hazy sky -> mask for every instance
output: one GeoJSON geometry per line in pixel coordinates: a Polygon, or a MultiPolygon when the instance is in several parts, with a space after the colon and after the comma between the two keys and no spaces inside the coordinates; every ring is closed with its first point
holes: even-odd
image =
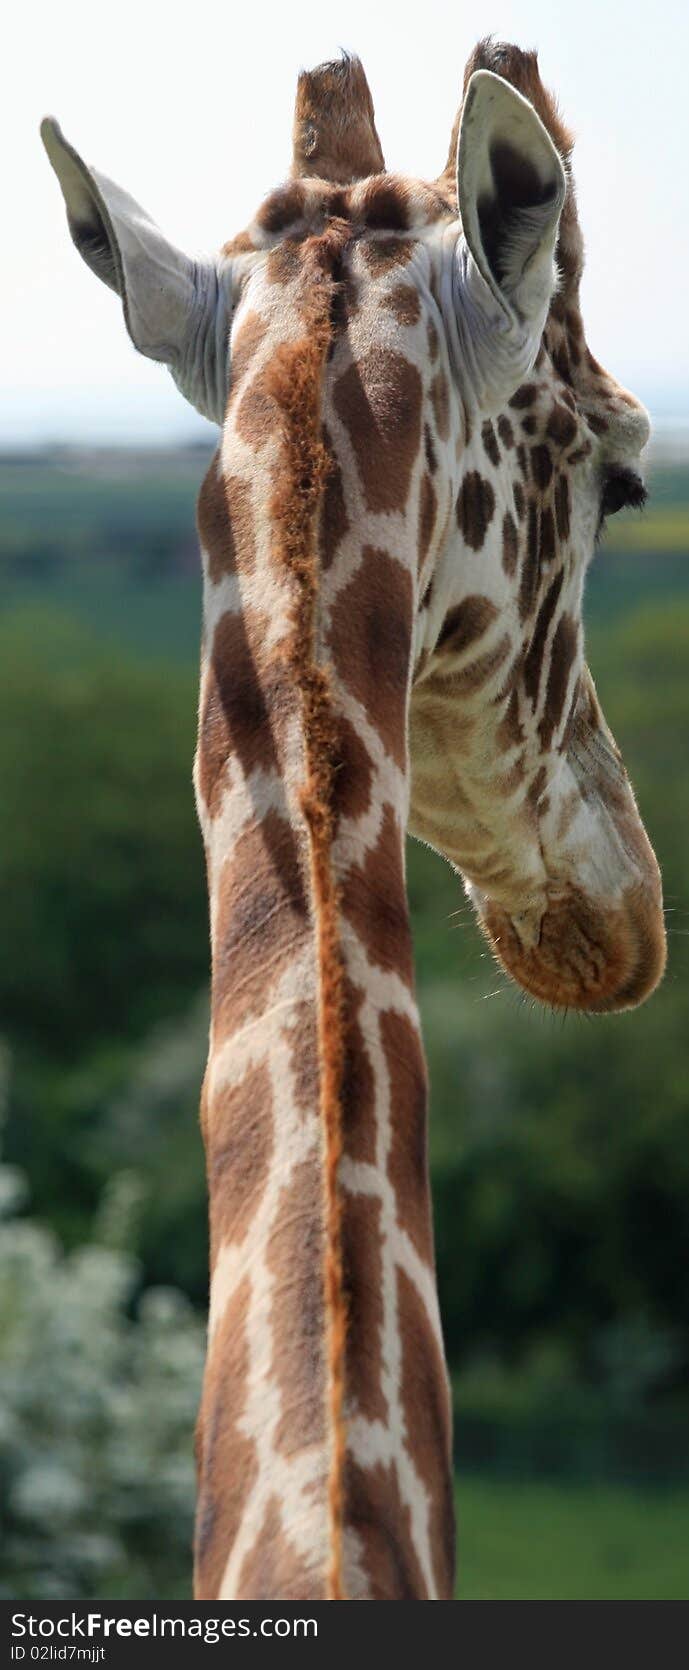
{"type": "Polygon", "coordinates": [[[193,252],[213,249],[247,222],[261,198],[287,171],[296,73],[347,47],[361,55],[373,93],[387,167],[432,178],[443,164],[466,59],[477,38],[487,32],[539,50],[542,77],[556,92],[566,119],[576,132],[575,174],[589,258],[583,291],[588,339],[595,353],[658,414],[689,414],[689,187],[686,180],[689,151],[689,8],[685,0],[661,0],[642,6],[623,0],[496,0],[496,4],[349,0],[340,5],[309,1],[175,5],[174,0],[122,0],[108,9],[81,0],[40,1],[6,20],[2,108],[5,240],[2,267],[3,385],[0,397],[0,445],[33,438],[166,439],[201,428],[164,370],[137,357],[126,336],[117,299],[81,264],[67,233],[61,195],[38,138],[39,117],[50,110],[81,153],[137,196],[173,239],[193,252]]]}

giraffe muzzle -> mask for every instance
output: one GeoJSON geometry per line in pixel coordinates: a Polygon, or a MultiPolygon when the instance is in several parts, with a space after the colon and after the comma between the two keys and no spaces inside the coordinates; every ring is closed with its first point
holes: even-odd
{"type": "Polygon", "coordinates": [[[549,901],[536,934],[530,922],[525,934],[523,920],[485,898],[477,900],[480,922],[498,962],[524,990],[550,1007],[605,1014],[634,1008],[650,996],[662,978],[666,961],[666,934],[659,875],[657,871],[646,880],[628,887],[614,907],[589,896],[580,887],[570,886],[549,901]]]}

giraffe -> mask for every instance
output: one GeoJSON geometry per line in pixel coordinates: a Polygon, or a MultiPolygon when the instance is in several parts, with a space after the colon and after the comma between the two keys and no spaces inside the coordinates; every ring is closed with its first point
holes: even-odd
{"type": "Polygon", "coordinates": [[[472,53],[444,172],[431,184],[386,173],[367,82],[359,60],[347,57],[299,77],[290,176],[214,261],[194,262],[172,247],[132,198],[85,164],[49,118],[42,135],[65,197],[71,234],[84,259],[121,297],[128,332],[138,350],[167,364],[183,394],[222,431],[197,506],[205,594],[195,790],[206,854],[211,926],[211,1029],[201,1112],[209,1187],[211,1276],[207,1359],[199,1420],[195,1592],[200,1599],[450,1599],[454,1575],[450,1404],[435,1279],[427,1151],[427,1079],[416,1000],[404,861],[407,828],[454,865],[498,962],[529,992],[555,1007],[607,1012],[641,1003],[663,976],[665,943],[659,870],[583,656],[583,581],[604,517],[644,496],[639,460],[649,432],[647,413],[591,356],[578,303],[583,254],[571,169],[572,140],[540,78],[536,55],[486,39],[472,53]]]}

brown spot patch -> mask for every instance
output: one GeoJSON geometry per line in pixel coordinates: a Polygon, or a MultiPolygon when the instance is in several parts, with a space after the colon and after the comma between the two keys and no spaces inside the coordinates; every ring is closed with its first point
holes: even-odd
{"type": "Polygon", "coordinates": [[[548,590],[539,610],[530,646],[524,662],[524,683],[526,692],[534,707],[537,701],[547,636],[561,592],[564,574],[560,571],[553,581],[548,590]]]}
{"type": "Polygon", "coordinates": [[[418,568],[420,573],[430,549],[437,511],[437,497],[429,474],[424,472],[421,483],[419,505],[418,562],[418,568]]]}
{"type": "Polygon", "coordinates": [[[512,426],[509,420],[505,414],[501,414],[497,421],[498,435],[504,446],[509,450],[513,448],[514,444],[514,434],[512,426]]]}
{"type": "Polygon", "coordinates": [[[333,394],[336,410],[350,437],[368,506],[374,512],[402,510],[407,500],[413,467],[419,451],[422,395],[421,380],[418,369],[402,356],[388,349],[373,347],[337,379],[333,394]]]}
{"type": "Polygon", "coordinates": [[[497,618],[498,611],[494,604],[488,599],[480,595],[471,595],[447,612],[436,646],[446,653],[459,654],[463,653],[483,635],[497,618]]]}
{"type": "Polygon", "coordinates": [[[326,474],[320,509],[318,544],[322,569],[327,572],[337,552],[339,545],[349,531],[349,520],[345,500],[341,467],[335,454],[329,432],[324,425],[323,432],[323,442],[328,456],[329,466],[326,474]]]}
{"type": "Polygon", "coordinates": [[[270,1379],[280,1390],[281,1414],[275,1430],[274,1444],[285,1456],[294,1456],[325,1437],[325,1326],[324,1283],[325,1240],[323,1217],[323,1196],[320,1157],[316,1154],[295,1167],[281,1192],[269,1238],[268,1265],[272,1280],[271,1331],[273,1346],[270,1379]]]}
{"type": "Polygon", "coordinates": [[[433,1267],[433,1240],[431,1220],[427,1143],[428,1083],[424,1055],[418,1031],[405,1015],[388,1009],[380,1017],[381,1035],[389,1077],[390,1089],[391,1142],[388,1160],[388,1175],[395,1191],[398,1223],[410,1236],[420,1256],[429,1267],[433,1267]]]}
{"type": "Polygon", "coordinates": [[[347,1397],[353,1416],[360,1415],[369,1420],[387,1421],[390,1412],[382,1390],[383,1271],[381,1245],[381,1201],[370,1196],[353,1194],[345,1191],[343,1214],[343,1258],[344,1286],[349,1322],[346,1345],[346,1373],[347,1397]]]}
{"type": "Polygon", "coordinates": [[[529,383],[520,386],[509,401],[510,409],[521,411],[533,405],[537,397],[537,386],[529,383]]]}
{"type": "Polygon", "coordinates": [[[568,540],[570,529],[570,494],[567,476],[561,473],[558,477],[555,489],[555,509],[558,537],[563,541],[568,540]]]}
{"type": "Polygon", "coordinates": [[[385,174],[379,174],[371,179],[363,188],[360,201],[362,211],[368,225],[402,232],[407,230],[409,225],[409,208],[407,188],[404,180],[394,179],[385,174]]]}
{"type": "Polygon", "coordinates": [[[573,414],[566,404],[557,402],[551,411],[546,428],[546,436],[559,447],[564,448],[570,445],[577,435],[577,423],[573,414]]]}
{"type": "Polygon", "coordinates": [[[231,404],[234,408],[234,419],[237,432],[242,439],[256,451],[260,451],[279,426],[281,419],[280,407],[271,389],[272,369],[268,364],[244,387],[244,392],[238,391],[236,407],[231,396],[231,404]]]}
{"type": "Polygon", "coordinates": [[[278,661],[259,667],[247,637],[247,622],[242,616],[227,612],[216,625],[211,654],[202,679],[198,748],[198,775],[200,792],[212,817],[219,811],[224,791],[226,766],[231,755],[236,754],[246,776],[256,768],[277,769],[274,727],[294,708],[294,694],[286,686],[283,669],[278,661]]]}
{"type": "Polygon", "coordinates": [[[229,256],[254,252],[257,247],[252,237],[249,232],[245,230],[237,234],[223,245],[223,253],[229,256]]]}
{"type": "Polygon", "coordinates": [[[333,293],[331,307],[331,339],[328,350],[328,359],[332,358],[335,352],[338,339],[347,333],[351,322],[359,310],[359,286],[348,264],[342,259],[338,264],[338,281],[333,293]]]}
{"type": "Polygon", "coordinates": [[[307,1000],[294,1004],[286,1014],[285,1023],[285,1037],[289,1045],[292,1085],[296,1105],[303,1112],[311,1114],[318,1104],[320,1087],[316,1011],[315,999],[307,1000]]]}
{"type": "Polygon", "coordinates": [[[427,1491],[430,1508],[430,1538],[436,1587],[440,1598],[452,1597],[455,1569],[451,1461],[451,1421],[446,1370],[436,1335],[417,1289],[403,1270],[397,1269],[399,1331],[402,1344],[402,1403],[405,1427],[416,1468],[427,1491]]]}
{"type": "Polygon", "coordinates": [[[197,522],[200,542],[207,557],[209,578],[215,584],[240,569],[245,573],[251,572],[255,563],[255,534],[250,485],[234,474],[223,479],[218,459],[211,466],[203,482],[198,499],[197,522]]]}
{"type": "Polygon", "coordinates": [[[397,267],[404,267],[410,262],[415,244],[410,238],[394,237],[369,237],[362,238],[360,246],[364,258],[371,274],[375,278],[383,276],[397,267]]]}
{"type": "Polygon", "coordinates": [[[273,1099],[269,1072],[265,1065],[249,1068],[240,1083],[223,1086],[215,1092],[207,1107],[206,1124],[206,1148],[211,1234],[211,1271],[221,1245],[227,1241],[237,1242],[243,1239],[250,1224],[267,1178],[273,1146],[273,1099]]]}
{"type": "Polygon", "coordinates": [[[417,291],[412,285],[400,284],[382,297],[382,304],[393,313],[398,323],[404,326],[413,326],[418,323],[421,313],[420,299],[417,291]]]}
{"type": "Polygon", "coordinates": [[[518,534],[516,525],[510,512],[506,512],[503,518],[502,531],[502,563],[505,574],[511,578],[516,571],[518,556],[518,534]]]}
{"type": "Polygon", "coordinates": [[[529,477],[529,462],[527,450],[523,442],[519,442],[516,449],[516,454],[518,466],[524,479],[528,481],[529,477]]]}
{"type": "Polygon", "coordinates": [[[491,463],[498,468],[500,461],[500,452],[496,435],[492,422],[488,419],[483,423],[481,432],[484,449],[491,463]]]}
{"type": "Polygon", "coordinates": [[[523,521],[526,507],[526,502],[523,487],[519,481],[515,481],[513,485],[513,499],[516,513],[519,521],[523,521]]]}
{"type": "Polygon", "coordinates": [[[323,1566],[307,1560],[292,1542],[285,1527],[278,1497],[271,1497],[268,1502],[262,1524],[253,1547],[245,1556],[237,1582],[235,1599],[245,1601],[272,1601],[276,1599],[295,1602],[304,1600],[323,1601],[327,1598],[323,1566]]]}
{"type": "Polygon", "coordinates": [[[551,358],[553,366],[557,373],[564,383],[571,382],[572,368],[567,343],[563,341],[551,350],[551,358]]]}
{"type": "Polygon", "coordinates": [[[428,1591],[414,1546],[409,1509],[401,1494],[395,1466],[378,1463],[362,1468],[348,1455],[346,1474],[346,1522],[363,1544],[363,1563],[369,1586],[370,1598],[374,1600],[416,1600],[428,1598],[428,1591]]]}
{"type": "Polygon", "coordinates": [[[492,485],[476,471],[471,471],[464,478],[457,501],[456,512],[458,525],[466,543],[475,551],[479,551],[482,547],[495,510],[495,495],[492,485]]]}
{"type": "MultiPolygon", "coordinates": [[[[577,716],[581,682],[581,678],[577,677],[575,681],[568,714],[565,724],[562,730],[560,741],[558,745],[558,752],[567,753],[577,716]]],[[[564,840],[564,834],[558,824],[558,840],[564,840]]],[[[579,798],[578,788],[574,793],[577,802],[579,798]]]]}
{"type": "Polygon", "coordinates": [[[365,814],[370,806],[374,766],[364,742],[349,720],[340,715],[338,721],[332,804],[336,821],[343,817],[357,819],[365,814]]]}
{"type": "Polygon", "coordinates": [[[431,476],[437,472],[437,458],[430,426],[426,423],[424,426],[424,447],[426,463],[431,476]]]}
{"type": "Polygon", "coordinates": [[[345,1055],[342,1085],[342,1116],[344,1149],[348,1157],[354,1161],[373,1164],[376,1157],[375,1081],[369,1051],[360,1018],[364,992],[345,981],[344,1000],[345,1032],[345,1055]]]}
{"type": "Polygon", "coordinates": [[[555,524],[552,510],[550,505],[545,505],[541,511],[540,530],[540,560],[542,564],[550,563],[554,560],[556,553],[555,530],[555,524]]]}
{"type": "Polygon", "coordinates": [[[406,699],[411,643],[413,599],[411,577],[406,569],[386,552],[368,546],[363,549],[361,564],[348,585],[339,592],[333,608],[329,642],[338,674],[362,706],[370,722],[375,725],[388,752],[403,770],[406,763],[406,699]]]}
{"type": "Polygon", "coordinates": [[[429,393],[434,412],[438,434],[441,440],[447,440],[449,433],[449,388],[447,379],[444,369],[440,368],[431,382],[429,393]]]}
{"type": "Polygon", "coordinates": [[[218,1596],[223,1573],[258,1473],[254,1444],[240,1432],[239,1421],[245,1407],[249,1358],[247,1334],[247,1312],[250,1294],[250,1279],[248,1275],[230,1298],[214,1338],[206,1365],[197,1440],[198,1492],[195,1536],[195,1598],[214,1600],[218,1596]]]}
{"type": "Polygon", "coordinates": [[[208,559],[209,574],[215,584],[223,576],[236,572],[236,554],[226,497],[225,483],[221,471],[219,450],[212,460],[199,492],[197,508],[197,526],[200,544],[208,559]]]}
{"type": "Polygon", "coordinates": [[[257,223],[265,233],[274,234],[285,230],[287,226],[303,218],[306,205],[306,196],[303,186],[296,181],[275,189],[264,202],[258,212],[257,223]]]}
{"type": "Polygon", "coordinates": [[[528,507],[527,541],[523,557],[520,581],[519,602],[520,619],[524,621],[534,606],[538,590],[539,574],[539,511],[533,500],[528,507]]]}
{"type": "Polygon", "coordinates": [[[413,989],[413,961],[403,862],[403,840],[393,808],[386,803],[379,834],[374,847],[369,849],[362,862],[352,865],[343,878],[341,892],[342,910],[354,929],[372,964],[389,972],[395,972],[413,989]]]}
{"type": "Polygon", "coordinates": [[[543,747],[549,747],[554,733],[558,727],[562,717],[571,670],[577,653],[578,634],[576,622],[569,615],[563,615],[558,624],[553,641],[545,704],[539,727],[539,732],[543,747]]]}
{"type": "Polygon", "coordinates": [[[541,491],[545,491],[551,481],[553,473],[553,463],[550,449],[543,444],[532,447],[531,454],[532,477],[537,488],[541,491]]]}
{"type": "Polygon", "coordinates": [[[266,261],[266,278],[269,285],[286,286],[292,284],[301,273],[303,268],[303,246],[297,239],[287,239],[269,251],[266,261]]]}
{"type": "Polygon", "coordinates": [[[233,388],[238,388],[245,376],[256,353],[265,339],[267,332],[267,323],[256,310],[251,310],[244,314],[238,329],[233,334],[231,348],[231,380],[233,388]]]}
{"type": "Polygon", "coordinates": [[[238,839],[221,872],[216,901],[211,992],[214,1040],[228,1039],[252,1014],[261,1015],[274,984],[294,957],[310,928],[305,888],[294,835],[288,821],[272,808],[263,817],[260,824],[251,824],[238,839]]]}
{"type": "Polygon", "coordinates": [[[429,317],[427,323],[428,351],[431,362],[435,362],[439,351],[439,337],[437,328],[434,319],[429,317]]]}

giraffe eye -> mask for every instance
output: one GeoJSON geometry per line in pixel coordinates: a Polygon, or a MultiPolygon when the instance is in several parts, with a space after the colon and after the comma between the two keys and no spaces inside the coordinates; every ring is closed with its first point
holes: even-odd
{"type": "Polygon", "coordinates": [[[633,470],[622,467],[612,467],[607,470],[604,480],[601,502],[601,523],[608,517],[626,507],[641,508],[647,500],[647,491],[641,479],[633,470]]]}

